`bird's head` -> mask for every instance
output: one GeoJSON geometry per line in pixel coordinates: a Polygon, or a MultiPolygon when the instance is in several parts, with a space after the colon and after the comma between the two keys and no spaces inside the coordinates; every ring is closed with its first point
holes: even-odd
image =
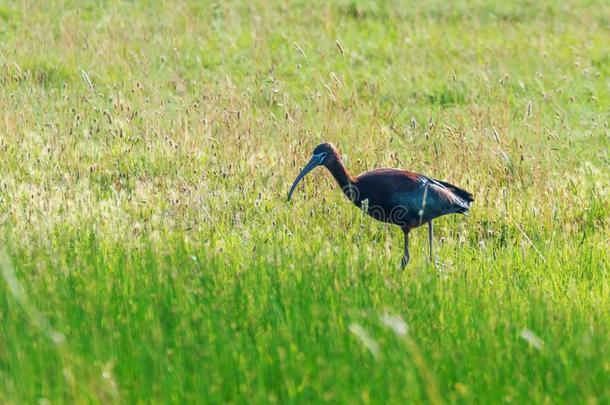
{"type": "Polygon", "coordinates": [[[307,164],[299,174],[293,183],[288,194],[288,201],[290,201],[293,191],[301,180],[312,170],[316,167],[322,165],[327,166],[331,163],[340,159],[337,149],[331,143],[321,143],[314,150],[311,158],[307,164]]]}

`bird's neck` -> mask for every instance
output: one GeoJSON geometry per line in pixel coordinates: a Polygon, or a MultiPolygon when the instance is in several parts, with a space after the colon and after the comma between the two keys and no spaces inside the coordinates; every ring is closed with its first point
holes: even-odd
{"type": "Polygon", "coordinates": [[[356,180],[349,173],[345,167],[340,159],[336,159],[326,165],[327,168],[335,179],[338,184],[341,188],[343,192],[350,200],[355,201],[356,195],[356,191],[355,186],[356,180]]]}

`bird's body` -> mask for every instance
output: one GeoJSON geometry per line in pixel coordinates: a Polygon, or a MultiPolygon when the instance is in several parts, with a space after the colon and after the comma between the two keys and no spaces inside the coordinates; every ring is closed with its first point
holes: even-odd
{"type": "Polygon", "coordinates": [[[294,182],[289,194],[289,199],[296,186],[308,171],[319,165],[326,166],[345,194],[354,204],[367,212],[371,216],[380,221],[400,226],[405,236],[405,255],[403,259],[403,268],[408,261],[408,235],[411,229],[427,223],[429,227],[430,254],[432,255],[432,220],[443,215],[454,213],[466,213],[474,200],[471,194],[464,190],[445,182],[405,170],[385,168],[368,171],[356,177],[352,177],[347,171],[341,160],[336,149],[331,144],[321,144],[314,151],[314,155],[311,160],[294,182]]]}
{"type": "Polygon", "coordinates": [[[367,212],[376,219],[403,227],[414,228],[440,216],[452,213],[465,213],[468,209],[468,201],[461,198],[452,190],[461,191],[455,187],[413,172],[396,169],[376,169],[364,173],[354,179],[354,186],[357,191],[358,198],[354,201],[356,205],[362,208],[362,204],[366,200],[367,212]]]}

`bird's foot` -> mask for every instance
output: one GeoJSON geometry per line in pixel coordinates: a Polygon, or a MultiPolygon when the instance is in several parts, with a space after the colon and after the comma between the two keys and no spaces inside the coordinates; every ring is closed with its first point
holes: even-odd
{"type": "Polygon", "coordinates": [[[404,256],[401,261],[401,264],[400,269],[403,270],[407,265],[409,261],[409,257],[408,256],[404,256]]]}

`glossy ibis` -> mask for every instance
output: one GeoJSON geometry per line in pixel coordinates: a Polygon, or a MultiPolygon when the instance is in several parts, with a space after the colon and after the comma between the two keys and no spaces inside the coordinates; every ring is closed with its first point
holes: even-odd
{"type": "Polygon", "coordinates": [[[408,238],[410,230],[427,223],[431,262],[434,258],[432,249],[433,229],[432,220],[443,215],[454,213],[466,214],[474,200],[472,194],[451,184],[406,170],[382,168],[369,171],[353,178],[346,169],[335,147],[328,143],[322,143],[314,149],[313,156],[294,181],[288,194],[289,201],[298,183],[315,167],[323,165],[328,169],[348,198],[357,206],[364,210],[375,219],[400,226],[404,233],[405,252],[401,264],[403,269],[409,261],[408,238]]]}

